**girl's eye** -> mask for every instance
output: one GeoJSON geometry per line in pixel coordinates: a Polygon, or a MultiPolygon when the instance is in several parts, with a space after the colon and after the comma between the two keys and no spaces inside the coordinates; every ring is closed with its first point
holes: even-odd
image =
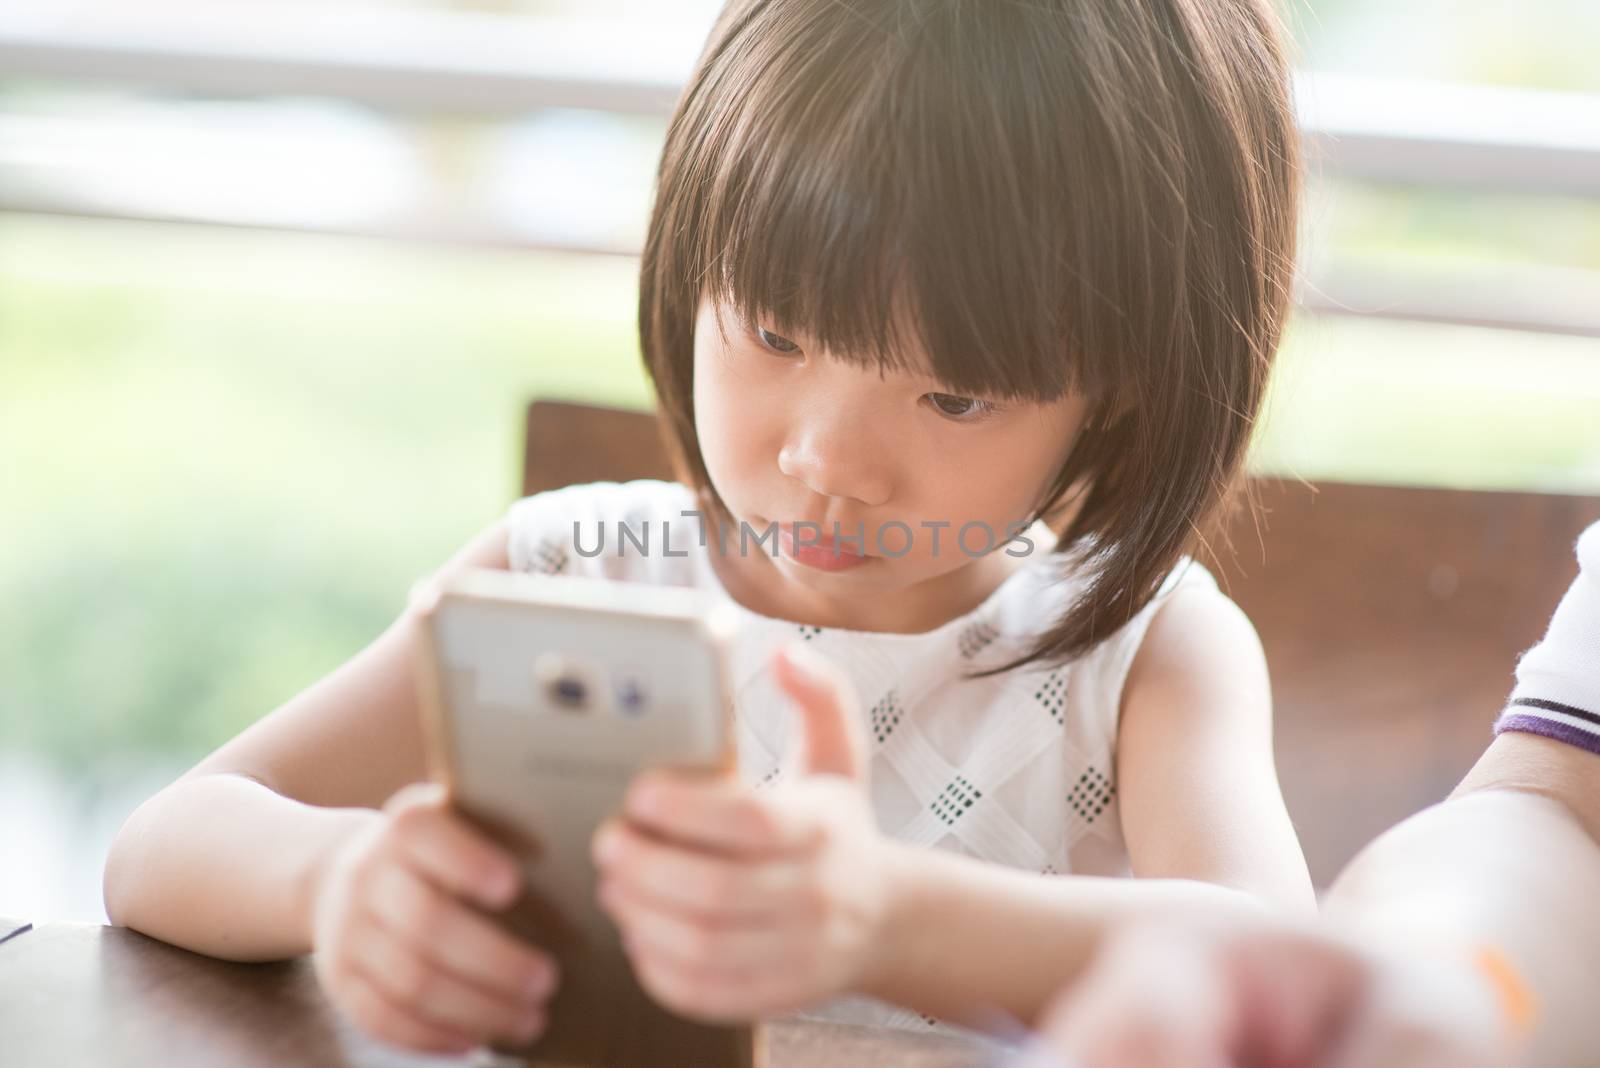
{"type": "Polygon", "coordinates": [[[756,332],[761,341],[770,348],[777,352],[784,353],[790,353],[798,350],[798,346],[795,342],[764,329],[758,327],[756,332]]]}
{"type": "Polygon", "coordinates": [[[991,402],[975,398],[963,397],[940,393],[931,393],[926,395],[937,410],[943,414],[963,422],[974,422],[992,413],[996,406],[991,402]]]}

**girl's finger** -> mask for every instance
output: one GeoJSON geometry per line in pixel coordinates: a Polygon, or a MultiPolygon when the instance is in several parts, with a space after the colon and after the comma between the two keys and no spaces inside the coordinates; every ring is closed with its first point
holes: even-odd
{"type": "Polygon", "coordinates": [[[776,916],[792,908],[805,883],[807,870],[804,861],[785,859],[740,862],[721,855],[691,850],[639,833],[620,820],[611,820],[602,825],[595,837],[595,858],[606,881],[622,885],[632,893],[659,906],[699,917],[748,920],[776,916]]]}
{"type": "Polygon", "coordinates": [[[801,718],[801,750],[798,770],[806,774],[833,774],[864,784],[868,771],[867,741],[864,728],[857,711],[861,706],[847,677],[835,666],[802,645],[792,643],[781,648],[773,660],[774,674],[780,686],[798,707],[801,718]]]}
{"type": "Polygon", "coordinates": [[[813,813],[774,794],[759,795],[743,784],[732,780],[693,779],[662,771],[641,772],[624,797],[624,813],[640,827],[666,840],[736,856],[756,856],[802,852],[816,845],[820,830],[813,813]]]}
{"type": "Polygon", "coordinates": [[[640,985],[660,1004],[683,1016],[717,1024],[741,1022],[775,1010],[779,1003],[757,976],[730,972],[723,973],[683,966],[666,957],[650,953],[639,947],[631,947],[630,954],[640,985]]]}
{"type": "Polygon", "coordinates": [[[545,1001],[554,991],[558,981],[558,968],[553,958],[480,916],[404,867],[390,864],[373,874],[368,899],[369,910],[376,922],[435,965],[512,1004],[527,1005],[545,1001]]]}
{"type": "Polygon", "coordinates": [[[389,932],[371,924],[353,939],[350,965],[391,1003],[432,1027],[469,1035],[498,1037],[527,1042],[543,1030],[544,1016],[543,1008],[496,997],[439,968],[389,932]]]}
{"type": "Polygon", "coordinates": [[[665,958],[686,969],[712,969],[718,973],[745,973],[778,967],[794,971],[803,969],[803,964],[812,947],[807,931],[788,923],[752,923],[709,919],[662,906],[614,882],[602,886],[602,905],[624,931],[630,943],[640,951],[665,958]]]}
{"type": "Polygon", "coordinates": [[[432,881],[456,896],[473,901],[488,909],[502,909],[514,901],[521,884],[521,873],[515,860],[510,853],[476,830],[452,810],[433,804],[415,804],[398,807],[393,814],[395,843],[406,859],[432,881]]]}
{"type": "Polygon", "coordinates": [[[393,1002],[373,985],[362,973],[349,971],[344,974],[340,987],[341,1005],[367,1034],[382,1042],[412,1050],[440,1054],[463,1054],[482,1044],[470,1036],[453,1029],[427,1024],[393,1002]]]}

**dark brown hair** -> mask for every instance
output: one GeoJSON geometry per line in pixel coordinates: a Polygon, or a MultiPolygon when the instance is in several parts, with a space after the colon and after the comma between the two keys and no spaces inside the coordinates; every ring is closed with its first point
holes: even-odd
{"type": "Polygon", "coordinates": [[[905,367],[909,341],[926,350],[934,375],[950,392],[1045,400],[1080,390],[1091,399],[1091,416],[1036,515],[1076,506],[1057,547],[1087,572],[1081,595],[1024,657],[990,671],[1076,656],[1111,634],[1149,602],[1184,553],[1194,547],[1236,485],[1291,298],[1300,166],[1282,33],[1267,0],[733,0],[718,19],[668,129],[641,269],[640,341],[680,476],[725,516],[706,471],[695,430],[692,387],[694,314],[703,295],[722,297],[748,317],[802,330],[835,356],[863,366],[905,367]]]}

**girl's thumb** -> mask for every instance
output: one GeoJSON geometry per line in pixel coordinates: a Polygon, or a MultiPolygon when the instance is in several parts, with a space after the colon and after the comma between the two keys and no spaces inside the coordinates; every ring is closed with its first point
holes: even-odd
{"type": "Polygon", "coordinates": [[[864,781],[867,766],[865,737],[857,718],[859,705],[851,686],[834,665],[797,643],[791,643],[781,648],[775,664],[778,683],[799,708],[803,754],[797,767],[800,774],[835,774],[858,781],[864,781]]]}

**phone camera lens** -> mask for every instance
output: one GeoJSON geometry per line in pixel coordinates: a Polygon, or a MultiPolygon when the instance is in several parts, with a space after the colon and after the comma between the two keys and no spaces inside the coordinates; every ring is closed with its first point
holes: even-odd
{"type": "Polygon", "coordinates": [[[572,675],[564,675],[554,680],[550,687],[551,698],[558,704],[573,709],[582,707],[587,699],[587,688],[582,679],[572,675]]]}

